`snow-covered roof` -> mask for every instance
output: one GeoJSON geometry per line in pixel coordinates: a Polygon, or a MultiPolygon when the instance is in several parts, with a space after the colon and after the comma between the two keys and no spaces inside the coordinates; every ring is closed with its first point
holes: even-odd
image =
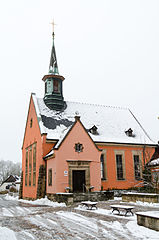
{"type": "Polygon", "coordinates": [[[75,121],[75,116],[79,115],[81,121],[87,130],[91,129],[93,126],[97,126],[97,134],[94,134],[88,131],[90,135],[94,142],[120,143],[133,144],[145,144],[154,145],[155,143],[151,140],[146,132],[138,121],[132,113],[128,108],[113,107],[109,106],[89,104],[74,102],[66,101],[67,107],[65,110],[61,111],[50,110],[45,104],[42,98],[37,98],[35,94],[33,94],[33,99],[40,128],[41,134],[47,134],[47,139],[59,140],[60,143],[64,137],[75,121]],[[125,132],[131,128],[133,132],[132,136],[128,136],[125,132]]]}
{"type": "Polygon", "coordinates": [[[156,159],[155,159],[149,162],[148,165],[149,166],[159,166],[159,158],[158,158],[156,159]]]}
{"type": "Polygon", "coordinates": [[[4,180],[2,184],[5,183],[9,183],[16,182],[14,183],[20,182],[20,177],[16,175],[12,175],[8,176],[9,177],[5,180],[4,180]]]}

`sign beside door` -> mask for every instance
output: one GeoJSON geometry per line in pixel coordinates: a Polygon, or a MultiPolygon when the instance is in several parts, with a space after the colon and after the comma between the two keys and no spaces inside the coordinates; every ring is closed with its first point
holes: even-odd
{"type": "Polygon", "coordinates": [[[68,171],[65,170],[64,172],[64,176],[68,176],[68,171]]]}

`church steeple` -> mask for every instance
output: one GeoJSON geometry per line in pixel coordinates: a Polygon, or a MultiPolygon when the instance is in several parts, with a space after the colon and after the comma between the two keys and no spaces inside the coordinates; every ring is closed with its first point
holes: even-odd
{"type": "Polygon", "coordinates": [[[53,38],[53,42],[52,46],[50,62],[49,69],[49,73],[42,78],[44,79],[42,79],[45,83],[45,88],[44,101],[47,106],[51,109],[56,110],[63,110],[66,106],[63,96],[63,88],[62,88],[64,77],[60,75],[59,74],[58,66],[57,61],[55,47],[54,39],[55,41],[54,27],[54,23],[52,23],[53,25],[53,32],[52,34],[53,38]]]}
{"type": "Polygon", "coordinates": [[[51,54],[50,61],[49,69],[49,73],[58,74],[59,74],[57,61],[55,47],[54,40],[55,36],[54,31],[52,34],[53,38],[53,42],[51,54]]]}

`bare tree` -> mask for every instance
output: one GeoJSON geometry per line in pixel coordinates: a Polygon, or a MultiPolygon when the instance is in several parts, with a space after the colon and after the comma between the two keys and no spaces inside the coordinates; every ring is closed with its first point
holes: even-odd
{"type": "Polygon", "coordinates": [[[150,192],[154,191],[156,192],[158,191],[159,183],[158,175],[154,176],[152,176],[152,173],[150,168],[148,164],[149,161],[155,157],[157,150],[158,152],[158,146],[155,150],[155,152],[152,157],[151,154],[151,153],[149,149],[144,146],[143,151],[144,168],[143,169],[143,187],[148,191],[152,191],[150,192]]]}
{"type": "Polygon", "coordinates": [[[16,163],[12,162],[13,161],[8,161],[0,160],[0,185],[8,176],[13,175],[15,175],[20,176],[21,174],[21,164],[20,162],[16,163]]]}

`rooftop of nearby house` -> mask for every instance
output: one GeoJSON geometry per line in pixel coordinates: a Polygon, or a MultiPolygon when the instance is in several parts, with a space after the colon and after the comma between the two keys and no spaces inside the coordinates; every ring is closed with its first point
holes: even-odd
{"type": "Polygon", "coordinates": [[[156,159],[155,159],[149,162],[148,165],[148,166],[153,167],[155,166],[159,166],[159,158],[158,158],[156,159]]]}
{"type": "Polygon", "coordinates": [[[93,140],[95,142],[117,143],[154,145],[156,143],[152,141],[142,126],[136,118],[128,108],[124,108],[107,106],[90,104],[81,103],[75,102],[66,102],[67,106],[63,111],[50,110],[45,104],[42,98],[37,98],[35,94],[32,94],[33,100],[35,107],[37,116],[39,123],[41,134],[46,133],[47,135],[47,139],[52,139],[61,141],[69,130],[75,121],[75,117],[76,115],[80,116],[80,119],[86,129],[93,140]]]}
{"type": "Polygon", "coordinates": [[[20,182],[20,177],[19,177],[15,175],[10,175],[7,179],[2,182],[2,184],[5,183],[12,183],[12,182],[16,183],[20,182]]]}
{"type": "Polygon", "coordinates": [[[148,166],[152,167],[157,166],[159,166],[159,142],[158,144],[155,148],[155,151],[150,160],[148,163],[148,166]]]}

